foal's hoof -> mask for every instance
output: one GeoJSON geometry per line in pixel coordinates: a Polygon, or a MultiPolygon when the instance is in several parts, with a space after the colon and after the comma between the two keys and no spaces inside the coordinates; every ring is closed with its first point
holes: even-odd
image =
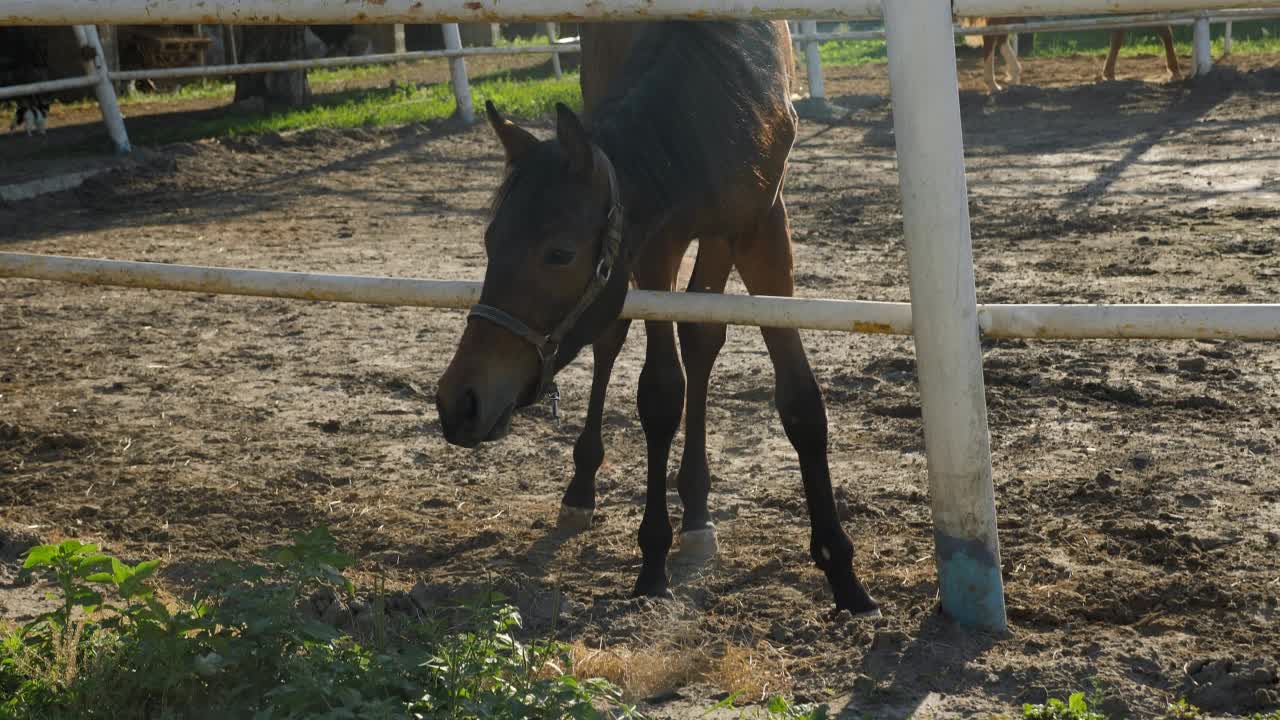
{"type": "Polygon", "coordinates": [[[837,607],[827,615],[827,619],[833,622],[838,620],[847,613],[854,619],[872,619],[882,617],[881,609],[876,605],[868,609],[856,610],[849,608],[837,607]]]}
{"type": "Polygon", "coordinates": [[[631,597],[634,599],[640,599],[644,598],[651,599],[655,599],[674,600],[674,593],[668,588],[664,587],[650,591],[642,592],[639,590],[634,591],[631,597]]]}
{"type": "Polygon", "coordinates": [[[557,528],[561,531],[571,533],[581,533],[591,528],[594,510],[590,508],[580,508],[562,503],[557,520],[557,528]]]}
{"type": "Polygon", "coordinates": [[[643,574],[638,579],[631,596],[633,598],[639,598],[644,597],[666,599],[674,599],[674,595],[665,576],[647,576],[643,574]]]}
{"type": "Polygon", "coordinates": [[[717,554],[718,546],[715,526],[709,523],[705,528],[681,532],[679,537],[678,556],[680,560],[688,562],[704,562],[711,559],[717,554]]]}
{"type": "Polygon", "coordinates": [[[842,613],[847,611],[853,618],[873,618],[882,616],[880,607],[861,584],[851,575],[846,582],[833,583],[836,607],[830,618],[834,619],[842,613]]]}

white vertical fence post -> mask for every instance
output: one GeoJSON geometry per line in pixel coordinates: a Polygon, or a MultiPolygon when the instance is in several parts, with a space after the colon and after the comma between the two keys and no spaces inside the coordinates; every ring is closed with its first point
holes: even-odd
{"type": "MultiPolygon", "coordinates": [[[[550,45],[556,45],[558,37],[557,27],[555,22],[547,22],[546,29],[550,45]]],[[[562,70],[560,57],[559,53],[553,53],[552,58],[552,63],[555,75],[558,78],[562,77],[562,70]]]]}
{"type": "MultiPolygon", "coordinates": [[[[475,121],[474,112],[464,58],[460,55],[449,58],[451,78],[459,116],[465,124],[470,124],[475,121]]],[[[462,49],[459,26],[455,23],[445,23],[442,27],[446,49],[456,51],[462,49]]]]}
{"type": "Polygon", "coordinates": [[[131,147],[114,89],[109,76],[109,70],[95,25],[77,25],[72,27],[78,45],[81,49],[84,68],[87,75],[96,78],[94,89],[106,127],[116,153],[123,155],[130,153],[131,147]]]}
{"type": "MultiPolygon", "coordinates": [[[[810,39],[804,43],[806,57],[808,81],[809,85],[810,97],[817,99],[825,98],[824,82],[820,57],[820,47],[818,39],[810,39]]],[[[816,35],[817,31],[817,22],[813,20],[806,20],[801,22],[801,29],[803,34],[816,35]]]]}
{"type": "Polygon", "coordinates": [[[1007,628],[996,521],[969,220],[950,0],[894,0],[883,3],[895,132],[910,280],[913,328],[921,396],[941,600],[943,612],[962,625],[1001,631],[1007,628]]]}
{"type": "Polygon", "coordinates": [[[1225,22],[1223,44],[1224,56],[1230,55],[1232,51],[1232,37],[1233,25],[1232,21],[1229,20],[1225,22]]]}
{"type": "Polygon", "coordinates": [[[1210,71],[1212,66],[1209,15],[1205,13],[1196,19],[1193,28],[1193,77],[1199,77],[1207,75],[1210,71]]]}

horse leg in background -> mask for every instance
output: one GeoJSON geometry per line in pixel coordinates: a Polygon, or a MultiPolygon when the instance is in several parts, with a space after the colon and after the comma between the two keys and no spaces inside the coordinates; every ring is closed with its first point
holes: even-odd
{"type": "Polygon", "coordinates": [[[989,93],[997,92],[1003,89],[996,81],[994,73],[995,51],[1002,41],[1007,41],[1007,36],[985,35],[983,39],[983,79],[989,93]]]}
{"type": "Polygon", "coordinates": [[[1115,30],[1111,34],[1109,51],[1099,80],[1115,81],[1115,71],[1118,54],[1124,42],[1125,34],[1125,30],[1115,30]]]}
{"type": "MultiPolygon", "coordinates": [[[[639,380],[637,406],[646,438],[647,454],[646,504],[638,535],[642,556],[642,566],[633,594],[639,596],[670,597],[666,564],[673,537],[666,500],[667,468],[672,442],[680,424],[685,398],[685,378],[676,347],[675,329],[672,322],[646,321],[646,358],[639,380]]],[[[655,242],[664,238],[653,239],[635,270],[637,284],[643,289],[669,291],[673,289],[685,245],[673,249],[671,242],[655,242]],[[658,253],[657,263],[649,262],[648,253],[658,253]]]]}
{"type": "Polygon", "coordinates": [[[1180,71],[1178,59],[1174,45],[1172,30],[1170,26],[1164,26],[1156,29],[1156,33],[1160,38],[1165,49],[1166,66],[1169,80],[1173,81],[1182,79],[1182,75],[1180,71]]]}
{"type": "MultiPolygon", "coordinates": [[[[684,559],[699,561],[712,557],[716,551],[716,537],[708,507],[710,476],[706,450],[706,406],[710,374],[727,335],[725,324],[701,323],[678,323],[678,332],[681,354],[687,377],[685,443],[677,480],[678,489],[684,508],[680,531],[679,553],[684,559]]],[[[687,288],[690,293],[702,292],[723,293],[732,267],[732,254],[725,238],[711,238],[699,241],[696,263],[687,288]]]]}
{"type": "Polygon", "coordinates": [[[1014,48],[1013,43],[1009,41],[1009,36],[1005,35],[1000,45],[1000,49],[1006,65],[1006,81],[1011,84],[1020,84],[1021,80],[1022,68],[1021,64],[1018,58],[1017,52],[1014,48]]]}
{"type": "MultiPolygon", "coordinates": [[[[880,610],[857,578],[853,568],[854,545],[840,525],[831,484],[827,453],[827,421],[823,397],[806,355],[799,332],[793,329],[761,328],[775,372],[775,401],[786,435],[797,452],[811,526],[811,557],[826,576],[833,592],[838,612],[846,609],[856,616],[877,616],[880,610]]],[[[793,261],[785,206],[780,195],[775,205],[755,230],[733,239],[734,262],[750,294],[792,297],[794,290],[793,261]]]]}
{"type": "Polygon", "coordinates": [[[604,450],[602,438],[602,418],[607,389],[615,361],[627,337],[630,321],[622,320],[613,324],[593,345],[594,366],[588,410],[582,431],[574,446],[574,476],[564,494],[557,527],[567,532],[579,532],[590,528],[595,505],[596,474],[604,459],[604,450]]]}

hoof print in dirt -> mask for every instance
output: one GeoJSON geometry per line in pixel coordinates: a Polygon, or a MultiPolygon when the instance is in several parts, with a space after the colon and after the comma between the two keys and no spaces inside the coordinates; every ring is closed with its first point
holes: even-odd
{"type": "Polygon", "coordinates": [[[24,579],[21,573],[22,557],[33,547],[41,544],[41,538],[33,532],[24,528],[13,526],[0,526],[0,582],[9,582],[24,579]]]}
{"type": "Polygon", "coordinates": [[[17,527],[11,526],[9,527],[0,527],[0,564],[8,564],[16,561],[20,558],[31,548],[42,543],[41,538],[33,531],[17,527]]]}
{"type": "Polygon", "coordinates": [[[590,529],[592,525],[594,512],[593,508],[580,508],[562,504],[557,519],[557,530],[564,533],[573,534],[584,532],[590,529]]]}
{"type": "Polygon", "coordinates": [[[1237,662],[1230,658],[1203,658],[1190,662],[1186,668],[1187,676],[1184,688],[1187,701],[1203,710],[1213,712],[1244,712],[1269,709],[1280,704],[1280,685],[1278,681],[1278,669],[1274,660],[1269,663],[1262,660],[1237,662]]]}
{"type": "Polygon", "coordinates": [[[895,653],[902,652],[905,647],[910,640],[910,638],[905,632],[898,630],[883,629],[876,632],[872,639],[870,648],[872,652],[884,652],[895,653]]]}
{"type": "Polygon", "coordinates": [[[343,627],[350,623],[350,613],[341,599],[333,589],[328,587],[322,587],[311,594],[301,609],[304,614],[326,624],[336,627],[343,627]]]}

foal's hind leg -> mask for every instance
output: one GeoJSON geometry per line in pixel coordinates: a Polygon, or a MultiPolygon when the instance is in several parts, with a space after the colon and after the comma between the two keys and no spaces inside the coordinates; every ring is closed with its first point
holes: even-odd
{"type": "Polygon", "coordinates": [[[607,389],[615,361],[625,341],[630,324],[627,319],[614,323],[593,345],[594,365],[588,410],[583,429],[574,447],[574,477],[565,492],[558,520],[558,528],[577,533],[590,527],[595,506],[595,484],[597,472],[603,461],[604,449],[601,435],[603,411],[607,389]]]}
{"type": "MultiPolygon", "coordinates": [[[[761,328],[775,371],[775,402],[788,438],[798,453],[805,495],[811,523],[811,557],[830,582],[838,611],[846,609],[855,615],[879,615],[879,608],[860,583],[853,569],[854,544],[840,526],[834,499],[827,458],[827,422],[822,394],[809,364],[799,333],[795,329],[761,328]]],[[[755,232],[734,239],[734,262],[749,291],[754,295],[792,296],[794,290],[791,248],[785,207],[781,198],[755,232]]]]}
{"type": "MultiPolygon", "coordinates": [[[[678,332],[682,359],[687,378],[685,442],[677,483],[684,510],[681,526],[680,554],[689,559],[705,559],[716,553],[715,529],[710,520],[708,505],[710,477],[706,451],[706,406],[710,374],[726,337],[726,325],[707,323],[678,323],[678,332]]],[[[727,241],[721,238],[699,240],[696,264],[688,285],[688,292],[722,293],[732,268],[732,258],[727,241]]]]}

